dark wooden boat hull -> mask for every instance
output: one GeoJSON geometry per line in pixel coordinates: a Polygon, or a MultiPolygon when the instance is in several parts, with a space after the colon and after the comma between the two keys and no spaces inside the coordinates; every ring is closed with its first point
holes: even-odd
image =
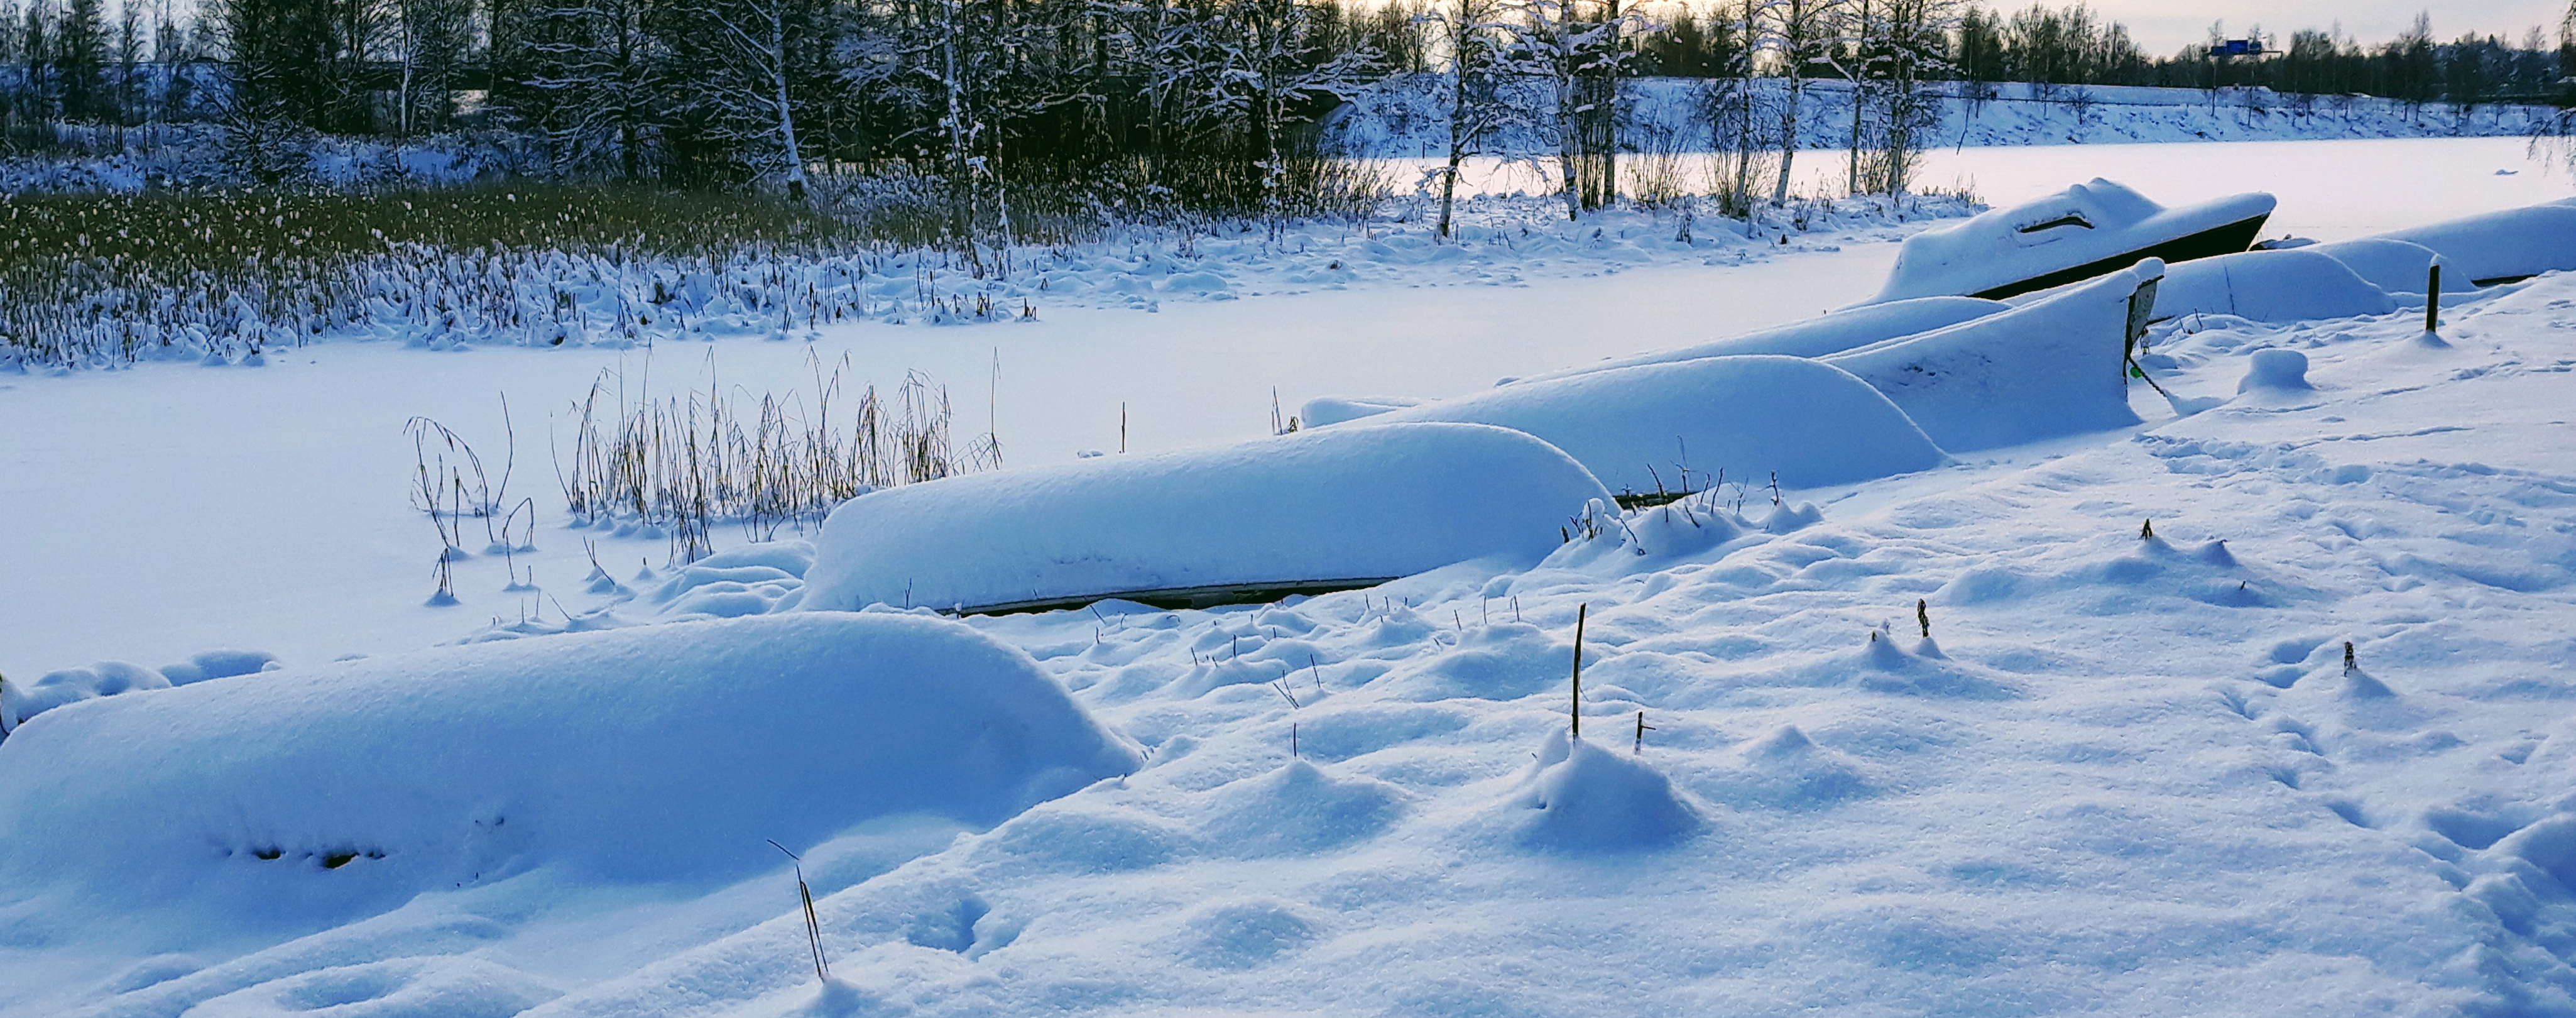
{"type": "Polygon", "coordinates": [[[1020,601],[965,607],[953,613],[961,615],[995,615],[1039,612],[1081,608],[1102,600],[1119,599],[1167,609],[1201,609],[1226,605],[1270,603],[1294,595],[1315,595],[1372,587],[1393,581],[1394,577],[1288,581],[1113,592],[1079,596],[1020,601]]]}
{"type": "Polygon", "coordinates": [[[2170,263],[2243,252],[2250,248],[2268,217],[2266,213],[2132,251],[1975,293],[1970,296],[1988,299],[2001,299],[2093,278],[2126,268],[2145,258],[2154,257],[2170,263]]]}

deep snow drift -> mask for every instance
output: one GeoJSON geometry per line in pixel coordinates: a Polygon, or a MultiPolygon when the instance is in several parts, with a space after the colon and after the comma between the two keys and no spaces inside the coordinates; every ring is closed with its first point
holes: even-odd
{"type": "Polygon", "coordinates": [[[1958,453],[2134,424],[2122,378],[2124,347],[2133,296],[2165,270],[2152,259],[2013,309],[1916,336],[1902,337],[1822,358],[1823,363],[1846,369],[1889,397],[1943,449],[1958,453]]]}
{"type": "MultiPolygon", "coordinates": [[[[2399,242],[2382,240],[2349,242],[2329,248],[2298,248],[2276,251],[2252,251],[2171,265],[2156,294],[2153,316],[2163,319],[2192,314],[2224,314],[2256,321],[2282,322],[2388,313],[2396,307],[2387,291],[2348,268],[2347,257],[2378,269],[2385,262],[2377,257],[2399,242]]],[[[2420,276],[2412,289],[2420,295],[2424,285],[2420,276]]]]}
{"type": "Polygon", "coordinates": [[[40,715],[0,742],[0,878],[13,888],[8,921],[24,939],[72,937],[59,906],[66,897],[144,912],[191,911],[193,920],[289,930],[354,921],[430,890],[469,887],[546,866],[602,882],[698,882],[765,870],[776,860],[764,838],[805,846],[859,822],[913,812],[990,825],[1037,802],[1134,769],[1136,756],[1018,653],[953,623],[904,616],[816,614],[661,626],[438,650],[260,674],[79,703],[40,715]]]}
{"type": "MultiPolygon", "coordinates": [[[[2576,914],[2575,822],[2562,812],[2574,729],[2551,718],[2575,681],[2576,483],[2564,411],[2576,280],[2557,274],[2463,300],[2429,348],[2410,313],[2275,325],[2216,315],[2159,325],[2149,339],[2163,385],[2224,404],[2180,418],[2139,387],[2145,426],[1825,493],[1822,511],[1702,496],[1627,516],[1528,568],[1464,567],[1294,603],[1194,613],[1124,607],[971,620],[1033,654],[1109,724],[1154,748],[1143,771],[1043,805],[818,902],[835,988],[801,968],[802,916],[781,918],[568,991],[537,1015],[904,1013],[1786,1013],[1820,1008],[1896,1014],[2553,1013],[2576,979],[2552,930],[2576,914]],[[1564,738],[1576,606],[1588,605],[1583,746],[1564,738]]],[[[479,957],[408,933],[384,957],[479,957]]]]}

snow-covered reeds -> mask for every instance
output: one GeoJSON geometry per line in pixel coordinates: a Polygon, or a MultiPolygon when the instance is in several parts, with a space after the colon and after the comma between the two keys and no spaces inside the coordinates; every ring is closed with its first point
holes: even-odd
{"type": "MultiPolygon", "coordinates": [[[[340,193],[221,193],[0,196],[0,371],[121,366],[148,359],[257,364],[264,351],[331,338],[391,339],[439,350],[481,345],[630,347],[677,339],[801,335],[853,317],[941,324],[1035,318],[1050,262],[1073,258],[1076,245],[1140,240],[1192,258],[1197,237],[1246,230],[1254,214],[1201,205],[1150,185],[1020,184],[1004,241],[952,236],[938,206],[936,180],[894,173],[820,177],[807,204],[751,192],[675,192],[646,187],[515,183],[450,189],[340,193]]],[[[1305,154],[1287,161],[1301,182],[1298,203],[1261,210],[1305,220],[1365,222],[1386,192],[1384,165],[1305,154]]]]}
{"type": "Polygon", "coordinates": [[[705,391],[661,399],[629,396],[605,374],[572,409],[573,429],[567,461],[557,464],[566,506],[578,525],[636,522],[661,528],[671,537],[675,561],[692,561],[710,552],[709,529],[718,522],[739,523],[750,540],[767,540],[783,527],[816,524],[838,504],[869,491],[1001,466],[1001,445],[989,431],[958,449],[952,433],[953,409],[946,387],[916,372],[908,374],[889,400],[872,383],[855,394],[855,408],[836,418],[845,400],[846,359],[826,374],[814,361],[815,395],[762,393],[747,408],[711,383],[705,391]]]}
{"type": "MultiPolygon", "coordinates": [[[[519,186],[343,194],[64,195],[0,199],[0,367],[72,368],[175,359],[228,363],[329,335],[393,338],[441,349],[459,345],[641,345],[668,338],[742,334],[784,335],[855,316],[890,313],[891,302],[869,287],[890,271],[924,276],[919,310],[942,321],[973,316],[975,277],[955,269],[964,261],[904,232],[910,221],[897,215],[872,224],[751,194],[671,193],[641,187],[519,186]]],[[[1017,313],[986,301],[988,318],[1017,313]]]]}

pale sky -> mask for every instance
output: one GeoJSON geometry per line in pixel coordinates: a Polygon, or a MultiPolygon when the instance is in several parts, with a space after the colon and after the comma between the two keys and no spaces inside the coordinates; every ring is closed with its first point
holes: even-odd
{"type": "MultiPolygon", "coordinates": [[[[2405,29],[2418,12],[2429,12],[2435,40],[2447,42],[2467,32],[2501,35],[2515,44],[2532,25],[2542,26],[2554,44],[2559,22],[2568,10],[2568,0],[2360,0],[2340,3],[2327,0],[2095,0],[2089,5],[2106,18],[2126,25],[2143,50],[2160,57],[2203,39],[2211,22],[2223,19],[2230,37],[2240,37],[2249,26],[2258,25],[2280,45],[2286,45],[2291,32],[2307,27],[2327,28],[2339,21],[2346,34],[2368,45],[2389,40],[2405,29]]],[[[2009,11],[2029,6],[2029,0],[1987,0],[1989,6],[2009,11]]]]}

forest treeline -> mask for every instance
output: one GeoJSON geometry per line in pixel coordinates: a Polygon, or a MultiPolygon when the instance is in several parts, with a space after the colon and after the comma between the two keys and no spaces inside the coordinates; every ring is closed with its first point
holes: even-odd
{"type": "Polygon", "coordinates": [[[1446,72],[1457,155],[1482,154],[1506,122],[1554,137],[1574,206],[1599,204],[1615,191],[1620,80],[1646,75],[1708,79],[1713,147],[1792,151],[1799,82],[1828,77],[1854,83],[1854,189],[1866,134],[1880,185],[1901,188],[1910,130],[1935,117],[1923,83],[2028,81],[2051,85],[2263,86],[2300,95],[2364,93],[2413,102],[2551,101],[2576,73],[2576,5],[2557,30],[2437,41],[2426,17],[2395,39],[2368,45],[2332,31],[2301,30],[2242,55],[2215,55],[2228,32],[2167,56],[2147,55],[2121,26],[2080,5],[2003,11],[1945,0],[1406,0],[1370,5],[1347,0],[210,0],[188,10],[157,0],[0,0],[0,140],[19,156],[109,136],[117,147],[167,124],[209,124],[251,175],[284,174],[315,135],[407,138],[466,129],[509,137],[552,176],[700,183],[762,179],[800,196],[811,172],[903,172],[939,191],[960,228],[1010,222],[1008,181],[1070,181],[1113,202],[1170,200],[1269,211],[1333,189],[1333,161],[1316,151],[1315,123],[1347,93],[1393,73],[1446,72]],[[1754,78],[1789,80],[1787,91],[1743,87],[1754,78]]]}

